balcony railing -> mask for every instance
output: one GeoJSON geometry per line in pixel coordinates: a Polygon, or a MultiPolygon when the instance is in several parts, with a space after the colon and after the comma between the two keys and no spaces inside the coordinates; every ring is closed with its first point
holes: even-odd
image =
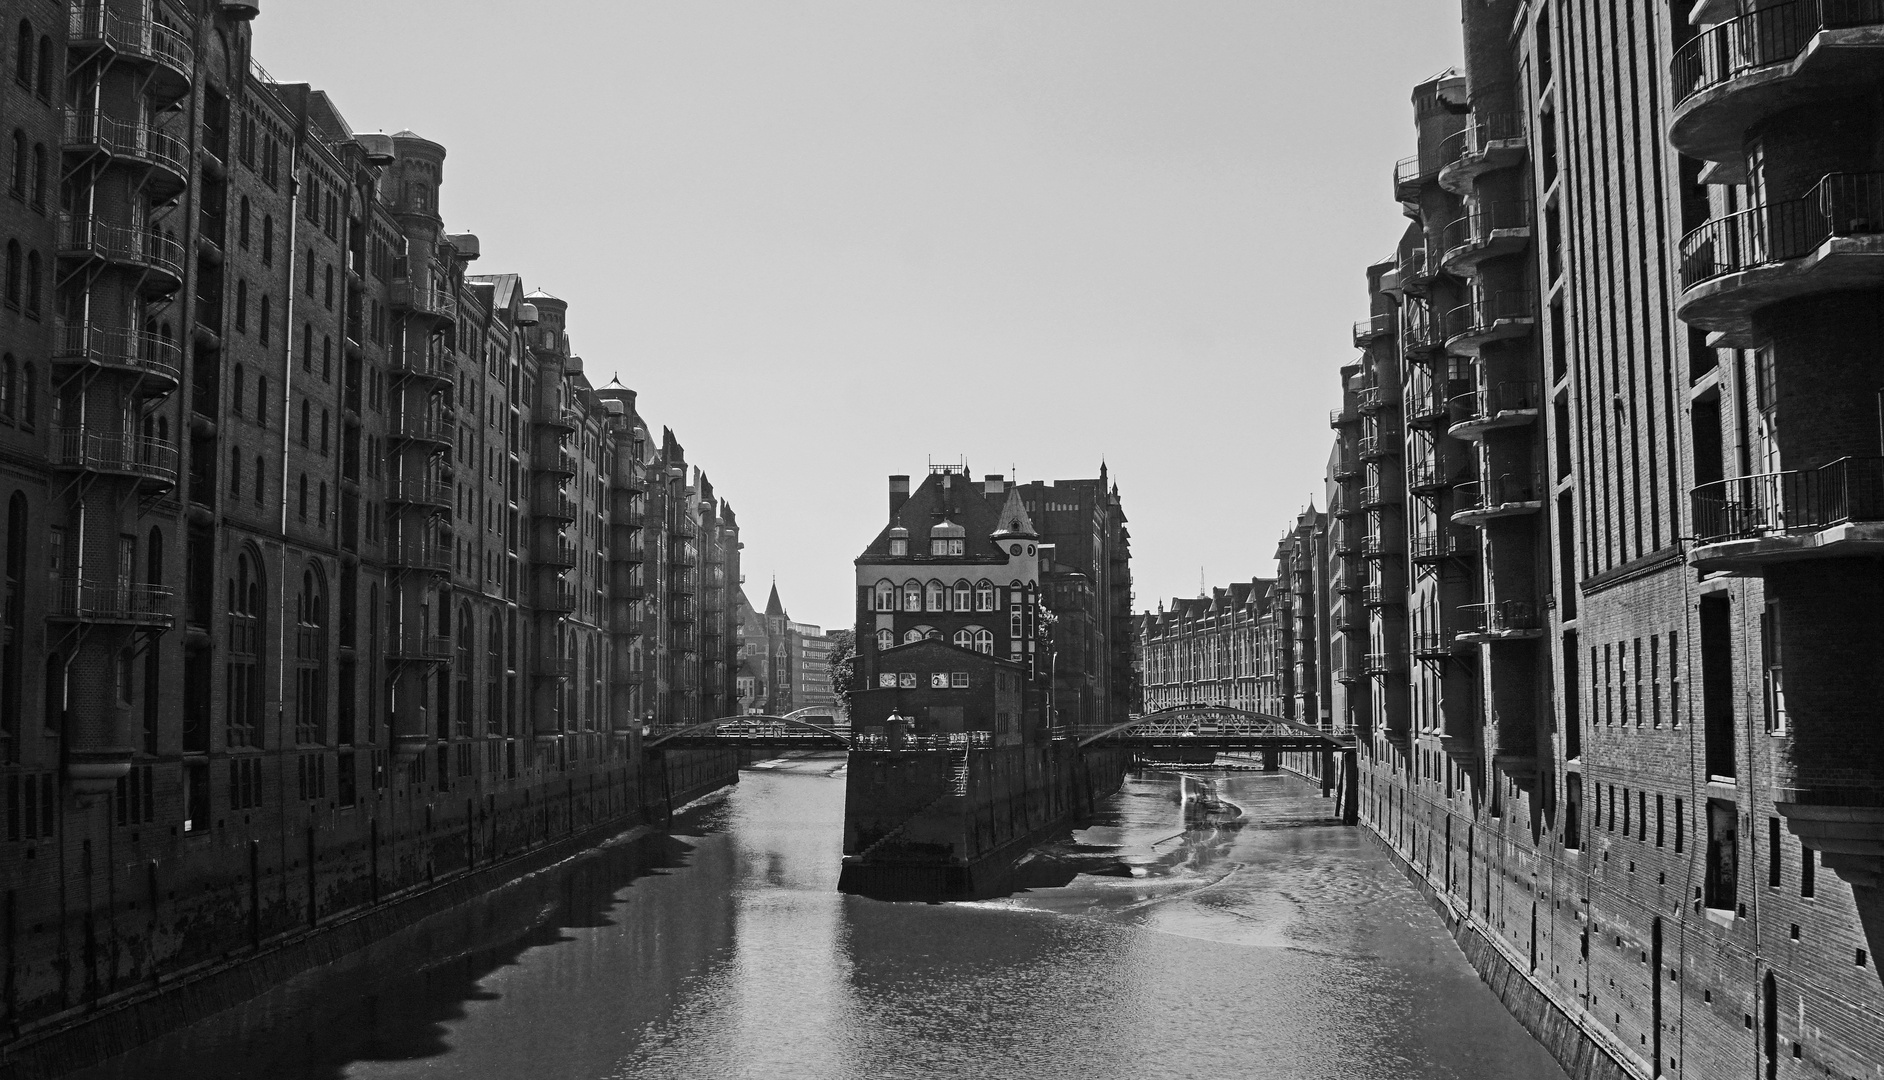
{"type": "Polygon", "coordinates": [[[1671,63],[1674,100],[1678,105],[1700,92],[1757,69],[1792,61],[1821,31],[1884,24],[1884,0],[1801,0],[1791,3],[1766,6],[1706,30],[1677,50],[1671,63]]]}
{"type": "Polygon", "coordinates": [[[60,361],[97,363],[104,366],[124,368],[164,379],[173,384],[180,381],[182,350],[178,343],[157,334],[123,328],[107,327],[88,322],[58,324],[55,334],[54,359],[60,361]]]}
{"type": "Polygon", "coordinates": [[[1410,461],[1406,467],[1406,474],[1408,489],[1416,493],[1428,493],[1438,491],[1446,486],[1447,480],[1437,461],[1429,457],[1410,461]]]}
{"type": "Polygon", "coordinates": [[[575,544],[559,538],[553,541],[539,539],[532,547],[533,560],[543,565],[557,567],[572,567],[576,565],[576,553],[575,544]]]}
{"type": "Polygon", "coordinates": [[[1401,552],[1397,544],[1389,543],[1385,538],[1374,535],[1369,535],[1363,540],[1362,552],[1365,557],[1372,559],[1396,556],[1401,552]]]}
{"type": "Polygon", "coordinates": [[[62,253],[75,256],[88,256],[111,262],[145,267],[167,274],[181,283],[185,258],[183,248],[178,241],[148,226],[130,226],[101,222],[89,217],[62,215],[60,226],[60,246],[62,253]]]}
{"type": "Polygon", "coordinates": [[[1506,380],[1481,386],[1472,392],[1455,399],[1460,408],[1455,424],[1485,423],[1504,415],[1534,413],[1540,409],[1540,384],[1534,381],[1506,380]]]}
{"type": "Polygon", "coordinates": [[[453,656],[452,640],[448,636],[429,634],[406,633],[393,635],[389,642],[389,658],[398,661],[421,662],[449,662],[453,656]]]}
{"type": "Polygon", "coordinates": [[[1449,532],[1413,535],[1409,540],[1410,556],[1415,563],[1433,563],[1452,558],[1470,555],[1478,551],[1476,541],[1459,537],[1449,532]]]}
{"type": "Polygon", "coordinates": [[[453,425],[442,417],[420,416],[399,416],[392,421],[390,433],[394,439],[450,444],[454,441],[453,425]]]}
{"type": "Polygon", "coordinates": [[[1695,531],[1701,543],[1714,543],[1798,532],[1810,532],[1845,523],[1884,520],[1884,457],[1843,457],[1817,469],[1767,473],[1724,480],[1697,487],[1692,492],[1695,531]]]}
{"type": "Polygon", "coordinates": [[[539,612],[556,613],[569,613],[576,610],[576,595],[574,587],[566,583],[557,583],[539,582],[533,593],[533,605],[539,612]]]}
{"type": "Polygon", "coordinates": [[[54,446],[54,464],[61,468],[136,476],[171,484],[176,482],[179,472],[179,457],[177,447],[169,441],[143,435],[75,428],[62,428],[57,431],[54,446]]]}
{"type": "Polygon", "coordinates": [[[1496,290],[1479,296],[1448,311],[1446,318],[1446,337],[1456,345],[1461,338],[1470,341],[1496,335],[1518,336],[1534,323],[1537,316],[1536,294],[1529,290],[1496,290]]]}
{"type": "Polygon", "coordinates": [[[451,549],[441,545],[421,544],[394,546],[388,553],[388,562],[394,566],[405,569],[439,572],[449,572],[452,568],[453,553],[451,549]]]}
{"type": "Polygon", "coordinates": [[[1374,341],[1387,336],[1392,333],[1392,316],[1388,314],[1379,314],[1354,322],[1353,327],[1353,342],[1356,347],[1364,347],[1374,341]]]}
{"type": "Polygon", "coordinates": [[[1357,407],[1363,413],[1378,413],[1389,404],[1392,399],[1380,385],[1363,386],[1357,393],[1357,407]]]}
{"type": "Polygon", "coordinates": [[[1415,656],[1421,659],[1444,659],[1451,656],[1455,644],[1456,632],[1452,630],[1419,631],[1412,635],[1412,645],[1415,656]]]}
{"type": "Polygon", "coordinates": [[[79,4],[69,11],[67,43],[76,48],[104,46],[121,54],[149,59],[167,66],[187,79],[194,67],[194,50],[182,35],[152,18],[127,16],[111,9],[100,2],[79,4]]]}
{"type": "Polygon", "coordinates": [[[1719,276],[1809,255],[1832,237],[1874,235],[1884,232],[1884,172],[1828,174],[1803,197],[1757,206],[1706,222],[1683,237],[1680,249],[1681,284],[1684,290],[1719,276]]]}
{"type": "Polygon", "coordinates": [[[1493,242],[1497,233],[1530,230],[1532,221],[1532,206],[1528,200],[1492,200],[1475,204],[1463,215],[1449,223],[1442,231],[1439,248],[1448,262],[1493,242]]]}
{"type": "Polygon", "coordinates": [[[392,375],[396,378],[427,378],[444,381],[454,381],[456,374],[455,359],[441,350],[437,352],[421,347],[416,342],[387,359],[392,375]]]}
{"type": "Polygon", "coordinates": [[[94,113],[72,113],[65,118],[64,145],[70,148],[93,148],[115,157],[131,159],[158,166],[173,174],[176,183],[181,183],[188,175],[189,151],[183,142],[170,134],[146,124],[129,123],[94,113]]]}
{"type": "Polygon", "coordinates": [[[447,320],[456,320],[458,309],[456,297],[448,290],[406,280],[398,280],[393,283],[391,295],[392,307],[416,314],[447,320]]]}
{"type": "Polygon", "coordinates": [[[1387,430],[1366,432],[1359,439],[1358,448],[1362,460],[1393,456],[1401,451],[1402,437],[1398,430],[1388,429],[1387,430]]]}
{"type": "Polygon", "coordinates": [[[1336,480],[1351,479],[1363,475],[1364,468],[1357,457],[1343,455],[1335,459],[1332,465],[1332,474],[1336,480]]]}
{"type": "Polygon", "coordinates": [[[1521,113],[1511,112],[1474,113],[1473,118],[1465,130],[1464,153],[1468,155],[1481,155],[1494,148],[1497,143],[1520,141],[1526,138],[1525,116],[1521,113]]]}
{"type": "Polygon", "coordinates": [[[1404,672],[1406,668],[1406,657],[1396,652],[1368,652],[1364,659],[1364,671],[1370,675],[1383,675],[1404,672]]]}
{"type": "Polygon", "coordinates": [[[454,503],[453,485],[442,481],[419,479],[403,479],[392,482],[389,486],[388,499],[393,502],[415,503],[448,508],[454,503]]]}
{"type": "Polygon", "coordinates": [[[1460,632],[1468,634],[1502,634],[1534,631],[1540,628],[1537,605],[1529,601],[1508,600],[1460,606],[1460,632]]]}
{"type": "Polygon", "coordinates": [[[1369,584],[1363,590],[1362,601],[1365,606],[1376,607],[1395,605],[1402,605],[1407,602],[1404,587],[1391,587],[1379,584],[1369,584]]]}
{"type": "Polygon", "coordinates": [[[576,662],[573,657],[537,657],[533,666],[534,673],[543,677],[563,679],[573,678],[576,674],[576,662]]]}
{"type": "Polygon", "coordinates": [[[1443,320],[1434,317],[1424,302],[1408,303],[1403,309],[1401,326],[1403,351],[1413,355],[1442,348],[1445,342],[1443,320]]]}
{"type": "Polygon", "coordinates": [[[538,493],[531,504],[534,516],[573,521],[578,517],[578,508],[576,502],[568,496],[558,493],[550,494],[538,493]]]}
{"type": "Polygon", "coordinates": [[[165,627],[174,625],[175,591],[163,585],[119,583],[107,584],[99,581],[65,578],[55,582],[48,617],[60,621],[113,623],[165,627]]]}

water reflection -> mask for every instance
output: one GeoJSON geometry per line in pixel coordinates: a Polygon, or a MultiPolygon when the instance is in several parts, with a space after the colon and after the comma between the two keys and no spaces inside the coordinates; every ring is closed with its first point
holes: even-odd
{"type": "Polygon", "coordinates": [[[1431,913],[1355,831],[1328,822],[1328,802],[1282,776],[1239,775],[1220,782],[1217,796],[1240,812],[1185,817],[1173,774],[1136,775],[1091,828],[1043,850],[1025,867],[1028,890],[999,902],[894,905],[836,893],[843,791],[840,758],[749,770],[735,791],[679,818],[685,835],[614,846],[531,879],[461,913],[454,913],[86,1076],[389,1078],[815,1077],[820,1078],[1270,1077],[1417,1078],[1562,1075],[1480,984],[1431,913]],[[416,971],[419,957],[450,958],[416,971]]]}

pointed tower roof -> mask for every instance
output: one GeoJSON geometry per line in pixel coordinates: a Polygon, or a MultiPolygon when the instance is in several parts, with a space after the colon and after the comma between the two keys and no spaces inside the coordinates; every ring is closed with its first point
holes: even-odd
{"type": "Polygon", "coordinates": [[[1009,488],[1005,502],[1001,510],[996,530],[992,535],[997,538],[1018,537],[1037,538],[1037,531],[1021,499],[1019,485],[1009,488]]]}
{"type": "Polygon", "coordinates": [[[775,580],[773,581],[765,612],[766,616],[783,618],[787,617],[778,593],[775,580]]]}

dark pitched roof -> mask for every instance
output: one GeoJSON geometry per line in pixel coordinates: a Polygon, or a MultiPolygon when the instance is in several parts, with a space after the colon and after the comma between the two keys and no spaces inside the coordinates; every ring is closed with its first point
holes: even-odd
{"type": "Polygon", "coordinates": [[[776,586],[775,581],[772,586],[765,612],[767,617],[788,617],[782,605],[776,586]]]}
{"type": "Polygon", "coordinates": [[[985,483],[974,481],[967,474],[931,472],[911,494],[863,552],[861,558],[888,557],[890,529],[900,527],[907,530],[911,553],[925,552],[931,528],[947,520],[963,528],[967,560],[1006,561],[1006,557],[991,538],[998,533],[1034,534],[1033,522],[1021,504],[1017,487],[1008,483],[1001,494],[988,494],[985,483]]]}

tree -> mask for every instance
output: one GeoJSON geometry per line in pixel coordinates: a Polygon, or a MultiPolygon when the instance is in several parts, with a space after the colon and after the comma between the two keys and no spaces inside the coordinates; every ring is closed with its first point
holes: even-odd
{"type": "Polygon", "coordinates": [[[829,671],[831,690],[846,714],[850,712],[852,694],[857,690],[855,667],[856,654],[854,636],[850,630],[835,630],[829,635],[833,642],[829,657],[829,671]]]}

